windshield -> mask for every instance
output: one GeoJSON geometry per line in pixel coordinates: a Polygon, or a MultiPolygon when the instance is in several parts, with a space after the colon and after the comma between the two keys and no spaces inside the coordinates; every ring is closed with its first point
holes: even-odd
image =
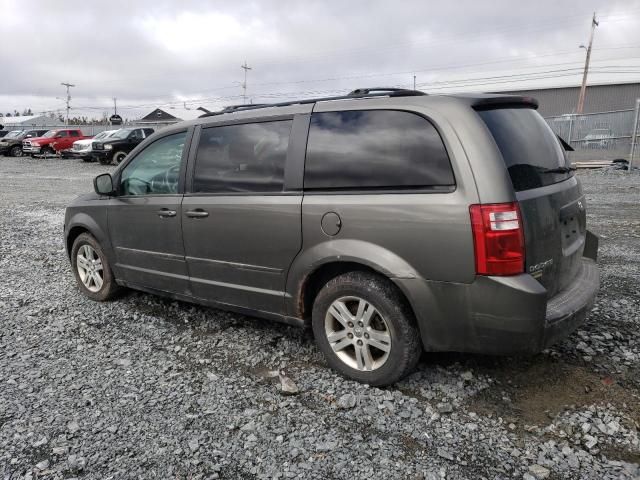
{"type": "Polygon", "coordinates": [[[94,140],[98,140],[109,136],[109,132],[108,131],[104,131],[102,132],[101,132],[96,135],[95,134],[94,140]]]}
{"type": "Polygon", "coordinates": [[[50,130],[52,131],[49,131],[41,137],[44,138],[51,138],[55,136],[58,132],[59,131],[54,130],[50,130]]]}
{"type": "Polygon", "coordinates": [[[535,110],[528,108],[508,108],[479,111],[478,113],[490,131],[501,153],[508,170],[514,189],[518,191],[541,187],[562,181],[573,175],[565,152],[556,136],[542,117],[535,110]]]}
{"type": "Polygon", "coordinates": [[[113,138],[122,139],[127,137],[132,130],[130,129],[123,129],[119,130],[110,137],[113,138]]]}
{"type": "Polygon", "coordinates": [[[24,132],[19,130],[13,130],[15,131],[10,131],[4,138],[8,139],[9,138],[17,138],[21,136],[24,132]]]}

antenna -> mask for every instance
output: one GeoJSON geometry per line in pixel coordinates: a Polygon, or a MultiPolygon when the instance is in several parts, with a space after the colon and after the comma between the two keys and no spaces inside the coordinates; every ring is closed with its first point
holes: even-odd
{"type": "Polygon", "coordinates": [[[68,127],[69,121],[70,101],[71,100],[70,91],[70,87],[75,87],[75,85],[70,83],[62,82],[61,85],[66,87],[67,94],[66,101],[66,120],[65,125],[67,125],[68,127]]]}
{"type": "Polygon", "coordinates": [[[252,68],[248,66],[246,60],[245,60],[244,64],[240,66],[243,70],[244,68],[244,81],[242,85],[243,91],[243,104],[246,104],[246,100],[247,82],[247,74],[248,70],[252,70],[252,68]]]}

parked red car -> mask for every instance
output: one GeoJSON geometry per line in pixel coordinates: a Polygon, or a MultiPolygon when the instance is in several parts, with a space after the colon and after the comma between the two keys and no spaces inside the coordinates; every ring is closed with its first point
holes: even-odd
{"type": "Polygon", "coordinates": [[[39,154],[47,155],[48,154],[54,154],[63,150],[69,149],[75,141],[90,138],[90,136],[84,136],[80,129],[55,129],[47,132],[43,137],[35,138],[31,138],[22,142],[24,154],[33,156],[39,154]]]}

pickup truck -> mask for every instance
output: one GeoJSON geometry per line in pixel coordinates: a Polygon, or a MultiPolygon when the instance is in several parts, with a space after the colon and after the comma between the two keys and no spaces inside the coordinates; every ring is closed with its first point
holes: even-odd
{"type": "Polygon", "coordinates": [[[45,156],[52,154],[71,148],[73,142],[92,137],[84,136],[80,129],[55,129],[49,131],[42,137],[28,139],[23,141],[23,146],[22,150],[26,154],[33,156],[40,154],[45,156]]]}
{"type": "Polygon", "coordinates": [[[5,155],[17,157],[21,157],[23,153],[22,148],[22,142],[26,139],[41,137],[47,133],[49,129],[41,129],[37,130],[15,130],[8,132],[8,134],[0,140],[0,155],[5,155]]]}
{"type": "Polygon", "coordinates": [[[132,151],[135,147],[145,139],[154,133],[154,129],[150,128],[139,128],[134,127],[130,128],[124,128],[119,130],[110,137],[102,141],[92,142],[92,156],[94,160],[98,160],[102,165],[109,165],[114,161],[118,164],[122,162],[128,153],[132,151]]]}
{"type": "Polygon", "coordinates": [[[61,151],[61,156],[64,158],[71,158],[80,159],[86,162],[93,161],[92,152],[92,145],[94,141],[103,140],[103,141],[115,134],[119,130],[107,130],[97,134],[92,138],[75,141],[70,149],[61,151]]]}

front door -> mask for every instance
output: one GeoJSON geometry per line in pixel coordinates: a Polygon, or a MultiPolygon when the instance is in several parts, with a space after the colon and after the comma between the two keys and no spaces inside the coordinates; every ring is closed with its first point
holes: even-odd
{"type": "Polygon", "coordinates": [[[186,258],[189,269],[193,294],[204,299],[275,313],[283,313],[286,276],[290,265],[301,247],[301,192],[287,192],[284,188],[284,174],[292,119],[202,128],[194,166],[191,192],[186,194],[182,206],[183,234],[186,258]]]}
{"type": "Polygon", "coordinates": [[[118,196],[111,200],[112,204],[108,211],[108,220],[111,239],[116,257],[117,276],[131,284],[163,291],[189,294],[189,283],[183,248],[181,227],[182,217],[180,213],[183,189],[181,182],[186,155],[184,149],[188,134],[186,130],[159,138],[141,151],[124,166],[118,182],[118,196]]]}

